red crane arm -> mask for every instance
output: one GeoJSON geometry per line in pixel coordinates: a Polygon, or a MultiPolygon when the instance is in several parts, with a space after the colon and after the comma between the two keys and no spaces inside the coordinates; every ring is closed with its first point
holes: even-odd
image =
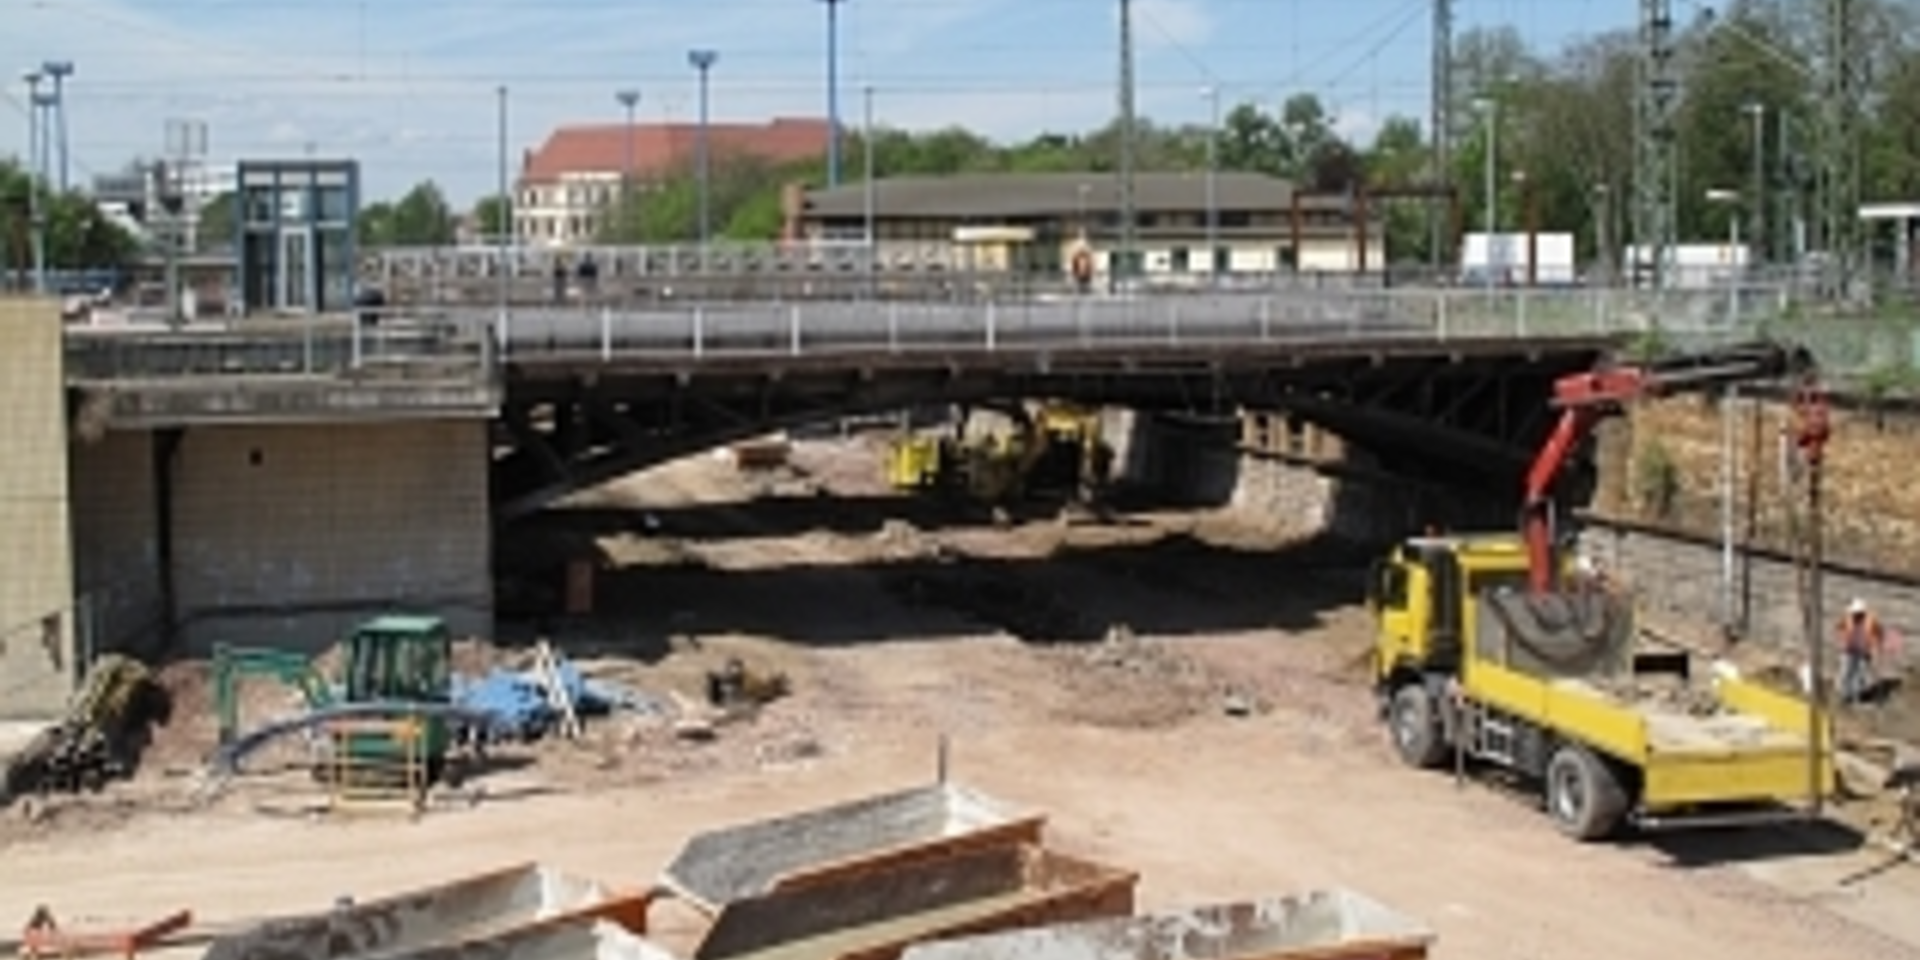
{"type": "Polygon", "coordinates": [[[1620,404],[1652,394],[1665,385],[1659,377],[1637,368],[1618,368],[1564,376],[1555,382],[1553,404],[1562,410],[1551,435],[1536,455],[1528,471],[1524,491],[1523,538],[1529,559],[1529,588],[1537,594],[1551,590],[1554,581],[1553,534],[1550,512],[1552,490],[1568,460],[1603,418],[1618,413],[1620,404]]]}
{"type": "Polygon", "coordinates": [[[1813,362],[1804,352],[1764,343],[1698,354],[1653,368],[1626,366],[1568,375],[1554,382],[1552,406],[1561,412],[1552,433],[1534,458],[1526,478],[1522,532],[1529,559],[1529,582],[1533,593],[1549,591],[1556,579],[1552,548],[1551,493],[1567,461],[1602,419],[1622,412],[1624,404],[1678,387],[1746,382],[1797,373],[1805,378],[1796,407],[1801,413],[1800,446],[1817,461],[1829,433],[1823,399],[1818,390],[1813,362]]]}

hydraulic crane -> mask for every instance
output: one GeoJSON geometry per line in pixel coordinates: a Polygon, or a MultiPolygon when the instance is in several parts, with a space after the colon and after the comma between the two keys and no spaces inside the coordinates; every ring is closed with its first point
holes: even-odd
{"type": "Polygon", "coordinates": [[[1525,478],[1522,534],[1527,552],[1530,593],[1549,593],[1557,586],[1553,492],[1566,464],[1603,419],[1623,412],[1625,404],[1676,390],[1768,380],[1808,372],[1813,365],[1805,352],[1768,342],[1685,356],[1675,360],[1642,366],[1618,366],[1566,376],[1555,382],[1552,406],[1560,411],[1553,430],[1533,460],[1525,478]]]}

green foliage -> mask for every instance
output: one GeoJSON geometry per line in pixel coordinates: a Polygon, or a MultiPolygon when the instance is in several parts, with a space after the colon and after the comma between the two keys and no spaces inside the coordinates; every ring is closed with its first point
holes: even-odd
{"type": "Polygon", "coordinates": [[[507,232],[506,218],[508,209],[504,198],[497,194],[480,199],[474,207],[473,214],[479,233],[487,237],[496,237],[507,232]]]}
{"type": "Polygon", "coordinates": [[[1895,397],[1912,396],[1920,386],[1920,370],[1916,370],[1911,363],[1885,363],[1869,371],[1860,384],[1862,391],[1870,401],[1879,402],[1895,397]]]}
{"type": "Polygon", "coordinates": [[[226,191],[213,198],[201,209],[195,231],[196,246],[202,250],[230,250],[236,242],[236,211],[237,197],[233,191],[226,191]]]}
{"type": "Polygon", "coordinates": [[[1680,488],[1679,469],[1670,452],[1658,439],[1652,439],[1642,445],[1635,460],[1635,491],[1640,504],[1656,519],[1670,519],[1674,510],[1680,488]]]}
{"type": "Polygon", "coordinates": [[[114,269],[128,266],[140,253],[137,239],[103,216],[89,198],[77,191],[56,194],[45,182],[35,182],[16,161],[0,159],[0,270],[30,270],[32,260],[31,198],[37,194],[46,218],[46,264],[52,270],[114,269]]]}
{"type": "Polygon", "coordinates": [[[362,247],[371,248],[390,246],[430,246],[451,244],[455,236],[456,215],[435,183],[429,180],[417,184],[396,202],[375,202],[359,210],[357,240],[362,247]]]}

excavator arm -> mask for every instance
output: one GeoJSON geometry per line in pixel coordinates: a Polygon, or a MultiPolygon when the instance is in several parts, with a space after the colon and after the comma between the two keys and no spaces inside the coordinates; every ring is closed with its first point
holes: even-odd
{"type": "Polygon", "coordinates": [[[1603,419],[1622,413],[1627,403],[1679,390],[1773,380],[1791,376],[1810,377],[1815,366],[1805,350],[1764,342],[1692,354],[1645,366],[1618,366],[1566,376],[1555,382],[1552,405],[1559,410],[1558,420],[1527,471],[1524,490],[1523,537],[1528,552],[1530,591],[1537,595],[1551,591],[1556,581],[1552,495],[1566,464],[1603,419]]]}

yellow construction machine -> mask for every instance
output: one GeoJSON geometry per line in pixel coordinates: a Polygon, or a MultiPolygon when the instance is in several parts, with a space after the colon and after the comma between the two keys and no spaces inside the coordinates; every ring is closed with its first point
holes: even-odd
{"type": "Polygon", "coordinates": [[[1556,385],[1560,422],[1528,473],[1524,531],[1414,537],[1400,544],[1371,571],[1367,602],[1378,623],[1372,664],[1383,717],[1402,761],[1418,768],[1492,766],[1540,789],[1561,832],[1582,840],[1601,838],[1627,822],[1644,827],[1800,817],[1799,801],[1817,805],[1833,786],[1831,724],[1812,700],[1762,686],[1720,662],[1696,683],[1686,651],[1641,649],[1632,598],[1575,567],[1566,543],[1553,532],[1551,488],[1561,466],[1602,417],[1634,398],[1682,384],[1725,383],[1779,376],[1797,366],[1774,351],[1721,354],[1719,362],[1678,369],[1618,369],[1568,377],[1556,385]]]}
{"type": "Polygon", "coordinates": [[[940,492],[1000,506],[1032,495],[1061,494],[1083,501],[1093,501],[1107,481],[1113,452],[1103,440],[1099,410],[1061,403],[1049,402],[1001,408],[1013,426],[1010,431],[969,435],[970,411],[962,412],[951,435],[906,435],[893,441],[887,457],[887,479],[895,489],[940,492]]]}

